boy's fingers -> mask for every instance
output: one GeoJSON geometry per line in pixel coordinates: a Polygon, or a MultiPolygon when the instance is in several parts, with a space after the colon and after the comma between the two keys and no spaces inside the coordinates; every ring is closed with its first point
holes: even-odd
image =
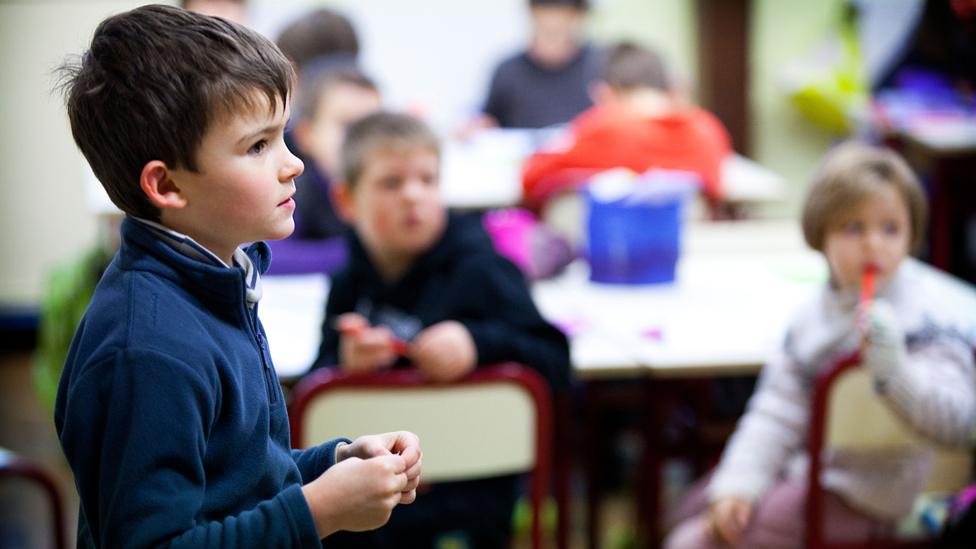
{"type": "Polygon", "coordinates": [[[409,482],[405,474],[399,473],[393,477],[392,483],[389,489],[389,494],[395,496],[395,501],[399,502],[402,493],[409,490],[408,486],[409,482]]]}
{"type": "Polygon", "coordinates": [[[751,506],[742,505],[737,508],[737,525],[740,532],[744,530],[748,524],[750,519],[752,510],[751,506]]]}
{"type": "Polygon", "coordinates": [[[400,496],[400,504],[408,504],[413,503],[416,499],[416,489],[406,491],[402,492],[400,496]]]}
{"type": "Polygon", "coordinates": [[[409,431],[398,431],[392,434],[394,437],[393,445],[391,449],[393,452],[401,454],[409,448],[415,448],[420,453],[420,441],[417,435],[409,431]]]}
{"type": "Polygon", "coordinates": [[[728,512],[729,510],[724,506],[720,506],[712,516],[712,524],[715,537],[728,544],[734,545],[737,540],[735,535],[733,522],[732,518],[728,512]]]}
{"type": "Polygon", "coordinates": [[[365,371],[374,371],[384,367],[392,362],[393,356],[389,349],[381,348],[375,348],[371,346],[361,345],[357,353],[357,362],[363,366],[358,370],[365,371]]]}
{"type": "Polygon", "coordinates": [[[419,478],[422,473],[422,460],[418,460],[405,471],[405,474],[411,479],[419,478]]]}
{"type": "Polygon", "coordinates": [[[420,460],[420,453],[419,449],[413,446],[409,446],[401,450],[399,453],[403,458],[408,468],[410,468],[416,463],[420,460]]]}
{"type": "Polygon", "coordinates": [[[729,545],[736,545],[738,542],[738,537],[730,520],[720,520],[718,524],[721,538],[729,545]]]}
{"type": "Polygon", "coordinates": [[[396,474],[404,474],[404,478],[406,478],[405,472],[406,468],[405,462],[401,456],[394,454],[388,454],[371,458],[369,459],[378,461],[389,473],[396,474]]]}
{"type": "Polygon", "coordinates": [[[407,484],[402,491],[404,492],[411,491],[415,491],[419,485],[420,481],[420,476],[413,477],[407,476],[408,481],[407,484]]]}
{"type": "Polygon", "coordinates": [[[352,333],[366,328],[369,326],[367,320],[361,315],[357,313],[345,313],[336,318],[336,327],[338,331],[346,333],[352,333]]]}
{"type": "Polygon", "coordinates": [[[707,528],[712,538],[720,542],[725,542],[724,533],[719,525],[717,518],[713,516],[708,522],[707,528]]]}
{"type": "Polygon", "coordinates": [[[390,454],[389,450],[382,443],[376,436],[367,436],[362,438],[362,440],[357,440],[358,443],[357,448],[361,454],[367,457],[376,457],[390,454]]]}
{"type": "Polygon", "coordinates": [[[374,440],[370,440],[366,447],[366,451],[368,455],[375,457],[377,456],[390,455],[391,453],[384,445],[377,440],[373,439],[374,440]]]}

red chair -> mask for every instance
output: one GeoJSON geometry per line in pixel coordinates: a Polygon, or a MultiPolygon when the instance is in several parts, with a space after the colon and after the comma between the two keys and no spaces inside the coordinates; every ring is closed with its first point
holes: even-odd
{"type": "Polygon", "coordinates": [[[397,370],[365,375],[350,375],[335,369],[320,369],[307,376],[296,385],[289,412],[293,447],[302,449],[339,436],[355,436],[403,429],[416,433],[420,438],[424,454],[424,482],[459,480],[527,472],[531,476],[530,500],[532,512],[531,535],[533,548],[542,547],[542,507],[552,469],[553,405],[548,386],[538,373],[521,365],[509,363],[479,369],[462,379],[451,383],[427,383],[415,370],[397,370]]]}
{"type": "Polygon", "coordinates": [[[34,483],[42,490],[50,506],[51,518],[50,531],[57,549],[63,549],[67,547],[66,537],[64,527],[64,516],[61,495],[54,480],[43,468],[36,464],[0,447],[0,478],[18,478],[34,483]]]}
{"type": "MultiPolygon", "coordinates": [[[[906,424],[874,391],[870,373],[861,367],[859,354],[855,353],[840,360],[816,380],[813,399],[809,445],[810,464],[806,508],[806,545],[807,549],[878,548],[898,548],[931,547],[935,540],[913,537],[909,538],[901,537],[896,533],[864,543],[829,543],[826,538],[827,525],[824,521],[824,494],[821,484],[822,460],[825,448],[844,448],[845,451],[890,448],[894,450],[917,445],[933,446],[913,432],[906,424]]],[[[968,451],[936,448],[936,457],[925,490],[936,493],[952,493],[966,485],[972,477],[973,455],[968,451]]]]}

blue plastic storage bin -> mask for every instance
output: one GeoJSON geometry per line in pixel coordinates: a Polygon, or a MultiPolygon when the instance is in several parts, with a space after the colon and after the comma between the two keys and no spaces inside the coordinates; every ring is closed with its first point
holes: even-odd
{"type": "Polygon", "coordinates": [[[633,191],[620,198],[607,200],[591,190],[585,191],[589,211],[587,224],[588,240],[588,259],[590,266],[590,279],[595,282],[621,284],[646,284],[667,283],[675,281],[676,265],[680,254],[683,213],[687,199],[697,186],[686,174],[671,172],[651,172],[637,180],[633,191]]]}

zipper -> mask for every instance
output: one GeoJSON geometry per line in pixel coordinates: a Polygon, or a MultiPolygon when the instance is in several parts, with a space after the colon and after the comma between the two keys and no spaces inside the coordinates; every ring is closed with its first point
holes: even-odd
{"type": "Polygon", "coordinates": [[[262,361],[264,369],[264,375],[270,403],[277,403],[278,392],[275,388],[274,376],[271,370],[271,363],[268,349],[264,338],[260,332],[256,332],[257,340],[260,349],[262,361]]]}
{"type": "Polygon", "coordinates": [[[263,368],[267,394],[269,403],[276,403],[278,398],[278,392],[275,387],[275,379],[270,367],[272,363],[268,349],[264,337],[257,328],[257,305],[255,304],[254,309],[248,312],[245,306],[245,315],[248,324],[255,338],[261,358],[263,368]]]}

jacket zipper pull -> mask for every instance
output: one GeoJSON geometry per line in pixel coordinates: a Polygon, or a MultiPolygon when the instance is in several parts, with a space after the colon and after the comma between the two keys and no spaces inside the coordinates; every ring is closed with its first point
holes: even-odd
{"type": "Polygon", "coordinates": [[[257,333],[257,338],[261,354],[269,400],[273,403],[277,401],[278,392],[274,386],[274,379],[271,370],[270,362],[268,356],[268,350],[265,343],[265,339],[262,334],[257,333]]]}

